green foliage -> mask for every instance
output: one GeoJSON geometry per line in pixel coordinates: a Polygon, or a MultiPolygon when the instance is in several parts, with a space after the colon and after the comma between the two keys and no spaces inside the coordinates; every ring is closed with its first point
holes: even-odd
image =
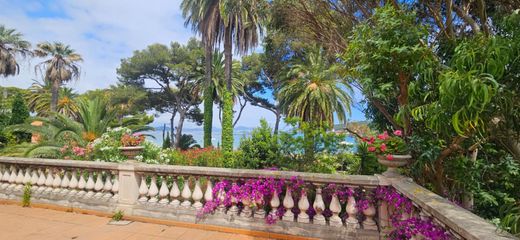
{"type": "Polygon", "coordinates": [[[167,134],[165,139],[163,141],[162,148],[165,149],[170,148],[171,146],[171,142],[169,134],[167,134]]]}
{"type": "Polygon", "coordinates": [[[112,220],[115,221],[121,221],[123,219],[124,215],[124,211],[120,210],[116,211],[112,217],[112,220]]]}
{"type": "Polygon", "coordinates": [[[379,174],[383,172],[385,167],[378,163],[377,157],[368,150],[368,144],[364,142],[359,142],[356,146],[357,148],[356,154],[360,161],[352,167],[354,168],[350,170],[354,173],[364,175],[370,175],[379,174]]]}
{"type": "Polygon", "coordinates": [[[516,237],[520,237],[520,203],[516,203],[518,204],[508,204],[501,207],[500,210],[501,216],[503,216],[500,223],[500,227],[510,232],[516,236],[516,237]]]}
{"type": "Polygon", "coordinates": [[[233,100],[232,95],[230,92],[226,92],[225,91],[223,100],[222,123],[222,149],[225,154],[230,153],[232,152],[233,148],[233,100]]]}
{"type": "Polygon", "coordinates": [[[23,35],[14,29],[10,29],[2,24],[0,27],[0,56],[2,56],[0,59],[0,76],[6,77],[11,76],[17,75],[19,72],[19,66],[16,60],[17,55],[23,57],[31,54],[29,49],[31,44],[27,41],[23,39],[23,35]]]}
{"type": "Polygon", "coordinates": [[[29,182],[24,185],[22,200],[22,207],[29,207],[31,203],[31,190],[32,184],[29,182]]]}
{"type": "Polygon", "coordinates": [[[260,119],[260,126],[256,128],[251,132],[251,136],[242,138],[240,141],[239,151],[240,149],[242,159],[239,160],[241,165],[246,168],[259,169],[274,167],[278,166],[278,163],[282,157],[280,153],[277,137],[273,133],[272,128],[270,127],[265,119],[260,119]]]}
{"type": "Polygon", "coordinates": [[[183,134],[179,142],[179,148],[182,150],[186,150],[192,148],[200,148],[200,145],[196,143],[198,142],[193,138],[193,135],[189,134],[183,134]]]}
{"type": "Polygon", "coordinates": [[[204,101],[204,147],[208,147],[212,146],[212,135],[213,113],[213,92],[214,90],[212,85],[208,84],[204,90],[204,95],[203,93],[204,101]]]}
{"type": "Polygon", "coordinates": [[[9,122],[10,125],[19,124],[24,122],[30,116],[29,111],[21,93],[16,94],[16,95],[12,104],[11,114],[11,118],[9,122]]]}

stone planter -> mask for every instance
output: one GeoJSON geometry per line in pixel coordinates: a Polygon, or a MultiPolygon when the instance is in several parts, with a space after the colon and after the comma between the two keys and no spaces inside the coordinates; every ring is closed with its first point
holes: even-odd
{"type": "Polygon", "coordinates": [[[387,167],[387,170],[381,175],[389,177],[394,177],[399,175],[397,168],[402,167],[403,167],[409,164],[413,156],[409,155],[393,155],[392,154],[393,158],[392,160],[387,160],[386,155],[378,155],[377,157],[379,163],[387,167]]]}
{"type": "Polygon", "coordinates": [[[129,160],[135,160],[135,157],[140,154],[144,150],[144,146],[130,146],[126,147],[120,147],[118,148],[124,156],[125,155],[128,159],[129,160]]]}

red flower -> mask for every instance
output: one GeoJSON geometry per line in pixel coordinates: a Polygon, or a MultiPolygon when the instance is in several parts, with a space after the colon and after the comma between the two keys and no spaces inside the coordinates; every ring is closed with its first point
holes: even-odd
{"type": "Polygon", "coordinates": [[[387,148],[386,144],[382,143],[384,144],[381,144],[380,148],[382,152],[385,152],[387,148]]]}
{"type": "Polygon", "coordinates": [[[369,141],[369,142],[367,143],[372,144],[375,142],[375,138],[372,136],[369,141]]]}
{"type": "Polygon", "coordinates": [[[395,130],[394,133],[394,135],[398,136],[402,136],[402,131],[400,130],[395,130]]]}
{"type": "Polygon", "coordinates": [[[368,151],[371,152],[375,152],[376,148],[374,147],[368,147],[368,151]]]}
{"type": "Polygon", "coordinates": [[[386,159],[391,161],[392,159],[393,161],[393,155],[389,154],[387,156],[386,154],[386,159]]]}

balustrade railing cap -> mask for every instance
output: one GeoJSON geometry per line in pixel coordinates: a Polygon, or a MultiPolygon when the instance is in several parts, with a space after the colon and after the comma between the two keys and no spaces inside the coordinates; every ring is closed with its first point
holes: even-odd
{"type": "Polygon", "coordinates": [[[43,167],[55,167],[72,168],[91,169],[114,170],[118,170],[119,164],[106,162],[90,161],[69,160],[57,159],[31,158],[9,157],[0,156],[0,163],[12,164],[19,165],[27,165],[43,167]]]}

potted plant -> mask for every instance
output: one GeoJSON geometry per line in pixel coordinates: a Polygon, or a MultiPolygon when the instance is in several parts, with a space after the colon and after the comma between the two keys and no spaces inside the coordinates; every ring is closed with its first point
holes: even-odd
{"type": "Polygon", "coordinates": [[[145,139],[144,135],[137,133],[133,133],[135,134],[124,134],[121,138],[121,143],[122,147],[119,147],[119,150],[121,150],[121,153],[126,156],[129,160],[134,160],[136,156],[140,154],[143,150],[145,146],[141,146],[141,143],[143,143],[145,139]]]}
{"type": "Polygon", "coordinates": [[[399,174],[396,168],[405,166],[409,164],[412,158],[409,154],[409,150],[407,145],[402,136],[402,130],[395,130],[391,136],[385,131],[375,137],[363,138],[363,141],[367,143],[368,147],[368,151],[376,154],[379,163],[387,167],[387,172],[386,170],[382,175],[391,177],[399,174]]]}

